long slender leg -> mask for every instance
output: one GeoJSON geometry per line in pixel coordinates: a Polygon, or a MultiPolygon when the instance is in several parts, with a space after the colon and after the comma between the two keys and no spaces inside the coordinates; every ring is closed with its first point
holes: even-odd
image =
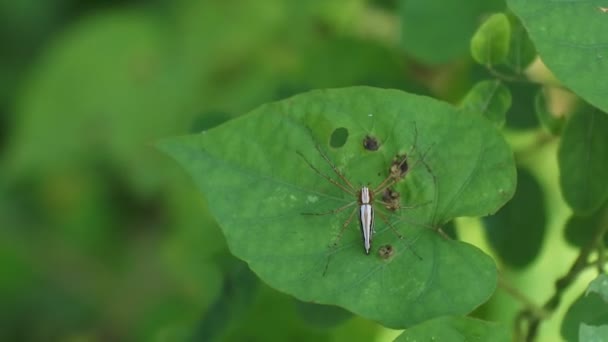
{"type": "Polygon", "coordinates": [[[436,227],[429,225],[427,225],[420,223],[412,221],[401,216],[399,216],[399,220],[397,221],[402,222],[400,221],[407,223],[411,225],[417,226],[428,229],[432,230],[436,230],[436,227]]]}
{"type": "MultiPolygon", "coordinates": [[[[296,151],[296,152],[307,164],[307,165],[319,175],[328,181],[341,189],[346,192],[352,195],[356,195],[356,191],[355,190],[350,183],[346,183],[351,187],[349,188],[339,183],[335,180],[324,174],[319,170],[309,161],[306,158],[300,151],[296,151]]],[[[324,155],[324,159],[329,160],[325,157],[324,155]]],[[[331,164],[333,169],[334,168],[333,164],[331,164]]],[[[338,169],[334,169],[335,172],[338,169]]],[[[341,174],[339,174],[342,178],[341,174]]]]}
{"type": "Polygon", "coordinates": [[[372,191],[375,193],[379,193],[385,189],[395,184],[398,181],[390,174],[372,191]]]}
{"type": "MultiPolygon", "coordinates": [[[[390,174],[378,185],[376,189],[374,189],[374,193],[379,193],[383,191],[396,183],[401,178],[396,178],[390,174]]],[[[418,163],[422,163],[430,174],[434,177],[428,165],[424,160],[424,158],[429,151],[432,146],[431,144],[425,151],[421,156],[421,158],[416,160],[416,161],[412,166],[408,168],[408,172],[416,167],[418,163]]],[[[406,156],[401,163],[408,159],[406,156]]],[[[399,168],[400,168],[402,164],[399,164],[399,168]]]]}
{"type": "MultiPolygon", "coordinates": [[[[357,211],[356,207],[351,213],[346,221],[344,222],[336,240],[332,245],[330,248],[331,249],[336,247],[338,242],[341,238],[344,232],[352,220],[352,219],[357,211]]],[[[331,258],[332,254],[334,253],[330,253],[327,258],[327,261],[322,274],[324,277],[328,269],[331,258]]]]}
{"type": "Polygon", "coordinates": [[[405,170],[402,170],[403,165],[407,162],[409,158],[417,149],[418,130],[417,127],[416,122],[413,122],[414,130],[414,138],[413,143],[410,149],[399,162],[398,164],[392,164],[391,169],[396,169],[398,174],[396,175],[391,172],[389,174],[373,191],[377,193],[380,192],[393,185],[405,176],[408,172],[416,167],[418,163],[422,163],[429,172],[431,172],[429,167],[424,160],[429,151],[433,145],[429,146],[420,156],[413,165],[408,165],[405,170]]]}
{"type": "MultiPolygon", "coordinates": [[[[396,229],[388,220],[381,211],[376,211],[387,226],[389,226],[393,232],[397,235],[399,239],[403,239],[403,235],[400,234],[396,229]]],[[[422,258],[412,249],[408,246],[408,249],[420,260],[422,260],[422,258]]]]}
{"type": "MultiPolygon", "coordinates": [[[[377,193],[393,185],[402,178],[404,177],[406,172],[413,167],[408,167],[403,173],[396,176],[390,171],[389,174],[376,188],[373,192],[377,193]]],[[[408,158],[413,152],[416,148],[418,132],[416,123],[413,121],[414,127],[414,141],[412,146],[402,159],[397,165],[392,165],[391,169],[394,167],[400,171],[406,161],[407,162],[408,158]]]]}
{"type": "MultiPolygon", "coordinates": [[[[394,210],[413,209],[427,205],[431,203],[433,203],[433,201],[428,201],[423,203],[407,206],[399,206],[398,208],[394,208],[394,210]]],[[[378,200],[375,201],[382,204],[386,207],[389,206],[392,206],[392,204],[390,203],[378,200]]]]}
{"type": "MultiPolygon", "coordinates": [[[[418,132],[416,123],[414,122],[413,121],[414,129],[414,142],[412,146],[408,152],[399,164],[398,166],[399,170],[407,160],[408,155],[409,155],[416,149],[417,143],[418,132]]],[[[408,166],[408,170],[410,169],[408,166]]]]}
{"type": "Polygon", "coordinates": [[[402,239],[403,237],[394,227],[388,220],[384,214],[380,211],[378,209],[376,212],[388,227],[390,227],[393,232],[397,235],[399,239],[402,239]]]}
{"type": "Polygon", "coordinates": [[[313,215],[320,216],[334,214],[338,213],[353,205],[357,203],[356,200],[338,208],[334,209],[330,211],[318,213],[300,213],[303,215],[313,215]]]}
{"type": "Polygon", "coordinates": [[[335,173],[345,182],[352,191],[355,191],[355,188],[348,180],[338,169],[321,149],[319,145],[315,144],[315,146],[318,151],[324,159],[330,166],[335,173]]]}
{"type": "Polygon", "coordinates": [[[352,219],[357,211],[357,208],[355,208],[351,213],[348,218],[343,224],[341,229],[334,243],[334,245],[337,245],[337,243],[341,238],[344,232],[352,220],[352,219]]]}

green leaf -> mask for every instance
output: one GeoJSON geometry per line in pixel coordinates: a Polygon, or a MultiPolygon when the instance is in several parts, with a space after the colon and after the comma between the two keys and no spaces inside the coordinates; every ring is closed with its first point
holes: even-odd
{"type": "Polygon", "coordinates": [[[538,119],[548,131],[552,134],[556,135],[560,135],[563,129],[564,125],[566,121],[564,116],[559,116],[559,117],[552,113],[548,107],[548,99],[544,90],[542,88],[537,91],[535,99],[535,111],[538,119]]]}
{"type": "Polygon", "coordinates": [[[567,311],[561,326],[561,334],[567,341],[604,341],[608,332],[608,275],[604,274],[599,274],[597,278],[592,281],[583,295],[576,300],[567,311]]]}
{"type": "Polygon", "coordinates": [[[524,267],[536,258],[541,249],[546,229],[547,218],[542,189],[534,177],[527,171],[523,169],[518,169],[518,179],[517,190],[512,200],[510,201],[494,215],[486,217],[483,221],[487,238],[504,263],[514,267],[524,267]]]}
{"type": "Polygon", "coordinates": [[[180,67],[179,58],[170,51],[164,25],[155,17],[146,12],[120,11],[107,11],[102,14],[82,20],[50,45],[32,70],[32,77],[25,82],[15,110],[15,128],[9,165],[14,174],[26,173],[30,170],[45,172],[58,169],[62,171],[71,166],[82,167],[83,163],[112,163],[131,185],[144,190],[153,185],[161,167],[156,159],[150,158],[145,145],[150,141],[185,129],[193,116],[193,111],[186,110],[199,96],[192,86],[194,77],[180,67]]]}
{"type": "Polygon", "coordinates": [[[449,341],[456,342],[460,341],[464,342],[469,341],[486,341],[503,342],[512,341],[508,329],[502,325],[467,317],[442,317],[422,323],[404,331],[395,341],[398,342],[421,341],[449,341]]]}
{"type": "Polygon", "coordinates": [[[467,56],[471,38],[477,28],[478,24],[485,14],[495,12],[504,9],[504,2],[500,0],[472,0],[468,1],[450,0],[400,0],[401,36],[402,45],[406,52],[421,61],[430,64],[443,64],[467,56]]]}
{"type": "Polygon", "coordinates": [[[268,284],[303,301],[340,306],[390,327],[401,328],[441,315],[467,313],[486,300],[495,289],[496,271],[493,260],[473,246],[462,242],[447,240],[428,228],[438,226],[458,216],[478,216],[495,212],[514,194],[515,170],[511,151],[497,130],[484,119],[459,113],[456,109],[442,102],[393,90],[354,87],[312,92],[263,106],[245,116],[200,134],[170,139],[161,143],[160,147],[179,161],[191,174],[208,199],[209,207],[226,236],[229,247],[236,256],[246,261],[254,272],[268,284]],[[337,237],[351,209],[332,215],[305,215],[301,213],[323,213],[353,202],[354,198],[315,173],[297,152],[328,177],[337,178],[315,147],[316,143],[355,186],[375,186],[384,180],[394,156],[408,152],[408,174],[394,188],[401,196],[401,205],[415,208],[391,213],[378,206],[376,213],[382,213],[406,239],[402,240],[381,220],[377,220],[376,233],[371,255],[366,255],[354,222],[341,237],[337,237]],[[387,260],[377,256],[377,248],[387,244],[393,247],[394,255],[387,260]],[[346,130],[345,142],[337,147],[329,147],[332,135],[346,130]],[[380,148],[366,151],[363,142],[371,137],[377,140],[380,148]]]}
{"type": "Polygon", "coordinates": [[[485,65],[493,65],[501,63],[505,61],[509,50],[510,38],[510,27],[509,20],[505,14],[498,13],[491,16],[481,25],[472,38],[471,43],[471,53],[474,60],[480,64],[485,65]]]}
{"type": "Polygon", "coordinates": [[[509,67],[517,74],[521,74],[533,61],[537,54],[536,50],[527,32],[517,17],[509,13],[508,17],[510,25],[510,35],[508,52],[505,63],[509,67]]]}
{"type": "MultiPolygon", "coordinates": [[[[589,216],[580,216],[575,214],[571,215],[566,224],[564,232],[565,238],[567,242],[574,246],[581,247],[588,245],[593,238],[597,230],[601,228],[606,222],[608,218],[608,203],[607,202],[589,216]]],[[[604,243],[608,245],[608,235],[604,235],[604,243]]]]}
{"type": "Polygon", "coordinates": [[[253,273],[248,269],[244,263],[235,261],[227,261],[226,272],[222,291],[220,295],[213,304],[207,311],[204,317],[199,323],[198,330],[193,336],[193,340],[211,340],[225,333],[229,324],[245,315],[254,299],[257,291],[259,282],[253,273]]]}
{"type": "Polygon", "coordinates": [[[329,305],[325,305],[303,302],[298,300],[294,300],[296,310],[302,319],[315,328],[328,329],[336,326],[353,317],[351,313],[339,307],[329,305]]]}
{"type": "Polygon", "coordinates": [[[511,105],[511,94],[508,88],[499,80],[487,80],[479,82],[468,92],[460,106],[461,110],[468,113],[473,113],[482,115],[492,122],[498,127],[502,127],[506,121],[505,116],[507,111],[511,105]]]}
{"type": "Polygon", "coordinates": [[[598,209],[600,205],[608,199],[608,179],[605,175],[608,167],[608,133],[608,117],[597,110],[588,106],[575,112],[567,123],[562,137],[558,154],[558,160],[560,171],[560,183],[565,200],[576,214],[587,215],[598,209]]]}
{"type": "Polygon", "coordinates": [[[541,0],[508,0],[507,3],[512,10],[522,21],[537,49],[542,60],[560,81],[583,99],[608,113],[608,97],[604,95],[608,90],[608,85],[604,80],[608,79],[608,54],[605,47],[608,42],[608,14],[600,10],[599,5],[588,1],[561,1],[553,2],[541,0]]]}

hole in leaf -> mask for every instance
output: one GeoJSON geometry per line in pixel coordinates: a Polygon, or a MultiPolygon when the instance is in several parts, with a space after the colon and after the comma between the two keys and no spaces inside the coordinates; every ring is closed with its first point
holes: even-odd
{"type": "Polygon", "coordinates": [[[379,149],[380,145],[379,141],[374,137],[367,135],[366,136],[363,140],[363,145],[366,150],[371,151],[375,151],[379,149]]]}
{"type": "Polygon", "coordinates": [[[345,127],[341,127],[334,130],[331,135],[330,142],[330,146],[334,148],[339,148],[345,145],[346,142],[348,138],[348,131],[345,127]]]}

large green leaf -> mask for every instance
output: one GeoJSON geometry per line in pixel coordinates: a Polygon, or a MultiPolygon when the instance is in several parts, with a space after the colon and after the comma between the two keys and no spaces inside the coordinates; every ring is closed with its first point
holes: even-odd
{"type": "Polygon", "coordinates": [[[589,1],[557,1],[535,0],[508,0],[508,5],[522,21],[539,53],[544,63],[548,66],[558,79],[584,99],[608,113],[608,85],[605,81],[608,77],[608,53],[606,49],[608,42],[608,13],[600,10],[601,3],[595,4],[589,1]]]}
{"type": "Polygon", "coordinates": [[[502,10],[504,6],[503,0],[472,0],[468,1],[452,0],[399,0],[402,25],[402,45],[406,52],[425,63],[434,64],[444,63],[467,56],[471,38],[485,15],[494,12],[502,10]]]}
{"type": "Polygon", "coordinates": [[[608,198],[608,178],[604,175],[608,164],[608,117],[601,113],[597,109],[585,106],[574,114],[566,124],[560,144],[558,159],[560,171],[560,182],[563,194],[566,201],[576,214],[587,215],[598,209],[608,198]]]}
{"type": "Polygon", "coordinates": [[[431,320],[411,328],[402,333],[395,341],[398,342],[421,341],[450,341],[454,342],[461,341],[483,341],[506,342],[511,340],[507,328],[497,323],[489,322],[467,317],[443,317],[437,319],[431,320]]]}
{"type": "Polygon", "coordinates": [[[312,92],[261,107],[245,116],[200,134],[166,140],[159,146],[186,167],[208,199],[210,209],[222,228],[232,253],[245,261],[267,283],[304,301],[336,305],[394,328],[401,328],[441,315],[467,313],[487,299],[495,288],[496,272],[493,260],[469,244],[445,239],[428,227],[440,225],[457,216],[478,216],[493,213],[514,194],[515,172],[511,151],[495,128],[483,118],[459,113],[456,108],[438,101],[397,91],[362,87],[340,89],[312,92]],[[419,205],[414,209],[383,214],[406,239],[402,240],[378,218],[372,255],[365,254],[354,223],[338,241],[337,236],[351,209],[332,215],[301,215],[325,212],[355,201],[354,195],[348,194],[315,173],[298,153],[329,177],[338,179],[315,148],[317,144],[355,186],[379,184],[387,173],[391,162],[397,154],[408,153],[408,174],[394,189],[401,194],[401,205],[419,205]],[[377,256],[377,247],[392,245],[392,255],[384,259],[377,256]],[[377,140],[379,149],[370,148],[369,137],[377,140]]]}
{"type": "Polygon", "coordinates": [[[483,220],[487,238],[503,262],[513,267],[524,267],[533,261],[539,253],[545,236],[547,217],[542,189],[535,178],[525,169],[518,169],[518,179],[517,190],[512,200],[508,203],[495,215],[489,216],[483,220]]]}

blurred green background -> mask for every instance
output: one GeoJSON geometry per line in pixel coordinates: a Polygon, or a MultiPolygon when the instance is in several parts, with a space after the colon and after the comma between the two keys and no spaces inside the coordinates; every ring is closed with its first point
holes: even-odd
{"type": "MultiPolygon", "coordinates": [[[[473,63],[468,53],[469,39],[487,13],[504,9],[502,1],[447,1],[347,0],[303,1],[275,0],[132,0],[128,1],[36,0],[12,1],[0,1],[0,154],[0,341],[97,341],[120,340],[171,341],[176,340],[281,341],[334,340],[363,341],[387,339],[395,334],[361,318],[348,319],[350,315],[336,308],[318,307],[298,302],[263,285],[244,266],[230,256],[220,231],[205,209],[205,202],[185,173],[174,162],[154,149],[154,143],[163,137],[199,132],[249,111],[259,105],[311,89],[360,85],[396,88],[456,103],[474,82],[488,75],[473,63]]],[[[509,114],[511,127],[534,127],[535,121],[509,114]]]]}

